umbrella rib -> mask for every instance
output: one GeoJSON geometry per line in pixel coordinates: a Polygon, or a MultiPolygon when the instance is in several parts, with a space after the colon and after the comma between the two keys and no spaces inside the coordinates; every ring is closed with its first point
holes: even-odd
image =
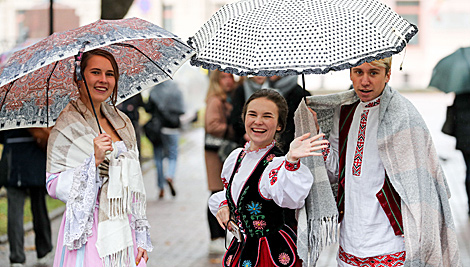
{"type": "Polygon", "coordinates": [[[187,44],[176,38],[172,38],[173,40],[183,45],[189,49],[191,49],[192,51],[193,48],[187,44]]]}
{"type": "Polygon", "coordinates": [[[46,81],[46,124],[48,128],[49,126],[49,84],[50,80],[55,70],[58,63],[58,61],[56,61],[52,70],[49,76],[46,81]]]}
{"type": "Polygon", "coordinates": [[[131,44],[120,43],[116,43],[114,44],[110,44],[113,45],[127,47],[133,48],[134,49],[140,53],[144,56],[156,66],[171,79],[173,79],[170,74],[169,74],[160,66],[152,59],[136,47],[135,46],[131,44]]]}
{"type": "Polygon", "coordinates": [[[6,98],[11,89],[13,85],[16,81],[18,79],[15,79],[15,80],[11,82],[9,88],[6,90],[5,95],[0,106],[0,111],[3,108],[6,98]]]}

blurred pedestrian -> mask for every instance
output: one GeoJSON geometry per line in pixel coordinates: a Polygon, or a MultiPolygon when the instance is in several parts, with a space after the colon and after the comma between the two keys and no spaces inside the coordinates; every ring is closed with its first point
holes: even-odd
{"type": "Polygon", "coordinates": [[[4,145],[2,156],[7,162],[6,170],[7,174],[7,185],[6,183],[8,206],[8,214],[7,231],[10,250],[10,260],[11,266],[25,266],[26,258],[24,248],[24,210],[25,198],[30,197],[31,209],[33,217],[33,227],[35,235],[35,244],[38,261],[41,264],[45,264],[46,256],[52,249],[50,221],[46,204],[46,192],[44,175],[46,168],[46,146],[50,131],[50,128],[30,128],[26,129],[9,130],[0,132],[3,138],[2,142],[4,145]]]}
{"type": "MultiPolygon", "coordinates": [[[[331,145],[325,154],[325,165],[311,166],[315,174],[321,174],[321,169],[325,166],[329,180],[338,183],[337,192],[337,207],[339,212],[340,232],[339,237],[338,266],[401,266],[406,265],[433,266],[461,266],[455,230],[449,203],[449,190],[429,132],[424,121],[419,113],[411,103],[388,85],[390,79],[392,58],[390,57],[350,68],[350,78],[353,84],[354,90],[332,95],[310,97],[307,102],[318,114],[318,120],[314,111],[314,121],[308,122],[308,118],[302,118],[299,124],[299,129],[304,129],[303,124],[314,123],[326,134],[331,145]]],[[[320,202],[305,205],[322,205],[320,197],[320,202]]],[[[309,217],[314,219],[316,214],[310,213],[309,217]]],[[[326,225],[327,229],[331,229],[332,225],[326,225]]]]}
{"type": "Polygon", "coordinates": [[[313,177],[308,168],[299,163],[300,158],[312,156],[322,156],[321,149],[326,148],[326,140],[318,141],[322,134],[311,137],[309,133],[297,138],[291,143],[289,152],[285,155],[276,145],[275,137],[284,130],[288,111],[287,104],[284,98],[274,90],[262,89],[252,94],[245,104],[242,111],[246,132],[249,139],[244,148],[237,148],[232,152],[224,163],[221,178],[225,187],[224,191],[213,194],[209,201],[209,207],[216,216],[221,226],[233,232],[235,236],[232,240],[223,260],[223,266],[302,266],[302,262],[297,253],[296,241],[297,237],[293,229],[287,223],[285,209],[297,209],[303,206],[313,181],[313,177]]]}
{"type": "Polygon", "coordinates": [[[467,194],[468,202],[468,213],[470,216],[470,93],[460,93],[455,95],[453,106],[454,118],[454,135],[456,139],[456,149],[461,151],[463,156],[466,167],[466,173],[465,186],[467,194]]]}
{"type": "MultiPolygon", "coordinates": [[[[137,146],[139,150],[140,153],[141,151],[141,136],[142,128],[139,123],[140,116],[139,111],[139,107],[143,107],[144,105],[143,98],[142,100],[142,95],[140,93],[126,100],[117,106],[117,108],[126,114],[131,121],[134,128],[137,142],[137,146]]],[[[141,153],[138,154],[141,155],[141,153]]]]}
{"type": "Polygon", "coordinates": [[[181,123],[180,118],[185,112],[183,95],[176,82],[169,80],[154,86],[150,93],[148,102],[144,105],[147,112],[152,114],[152,116],[161,120],[161,142],[153,145],[154,157],[157,170],[157,184],[160,191],[158,197],[163,199],[165,192],[165,183],[169,185],[170,192],[172,196],[176,196],[176,192],[174,182],[177,164],[178,151],[178,147],[181,123]],[[166,157],[168,160],[166,171],[164,169],[164,160],[166,157]]]}
{"type": "Polygon", "coordinates": [[[112,54],[104,50],[96,49],[84,53],[81,57],[80,71],[76,70],[74,77],[79,93],[79,99],[70,101],[59,116],[51,132],[48,143],[47,166],[47,188],[50,195],[66,203],[66,208],[59,231],[54,262],[54,266],[146,266],[149,252],[153,249],[149,232],[150,226],[145,214],[146,198],[134,129],[129,118],[115,107],[117,96],[119,73],[118,66],[112,54]],[[101,127],[102,134],[98,128],[97,118],[101,127]],[[112,104],[106,103],[109,98],[112,104]],[[96,110],[95,116],[92,109],[96,110]]]}
{"type": "MultiPolygon", "coordinates": [[[[229,138],[234,133],[228,119],[232,109],[232,105],[229,101],[229,96],[235,88],[235,83],[233,75],[215,70],[210,73],[209,86],[206,98],[206,107],[204,125],[205,133],[220,138],[229,138]]],[[[204,152],[207,177],[208,187],[212,194],[223,190],[224,186],[220,178],[223,163],[217,152],[206,148],[204,152]]],[[[211,240],[209,248],[209,253],[221,253],[225,252],[224,240],[225,236],[225,232],[220,226],[215,217],[208,208],[207,213],[211,240]]]]}

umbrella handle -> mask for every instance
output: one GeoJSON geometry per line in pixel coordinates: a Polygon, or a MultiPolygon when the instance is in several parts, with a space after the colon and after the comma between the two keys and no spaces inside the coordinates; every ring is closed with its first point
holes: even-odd
{"type": "Polygon", "coordinates": [[[84,76],[82,76],[85,86],[90,102],[93,112],[94,116],[96,120],[100,135],[101,133],[102,135],[102,130],[97,115],[90,92],[88,88],[87,83],[84,76]]]}
{"type": "Polygon", "coordinates": [[[306,74],[302,73],[302,87],[304,91],[303,92],[303,97],[305,104],[307,104],[306,97],[307,95],[305,91],[306,91],[305,86],[305,75],[306,74]]]}

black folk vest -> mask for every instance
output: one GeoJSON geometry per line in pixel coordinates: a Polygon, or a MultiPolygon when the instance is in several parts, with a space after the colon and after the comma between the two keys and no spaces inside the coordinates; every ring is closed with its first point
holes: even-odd
{"type": "Polygon", "coordinates": [[[230,209],[231,214],[244,234],[245,238],[243,242],[237,242],[234,237],[224,257],[223,264],[224,267],[240,266],[255,266],[258,264],[260,249],[260,239],[264,239],[269,246],[269,250],[274,264],[278,266],[292,266],[296,261],[298,257],[295,246],[297,237],[295,233],[288,224],[295,220],[292,210],[280,207],[273,200],[265,199],[260,193],[258,187],[262,174],[269,162],[267,159],[268,155],[280,156],[284,155],[280,149],[274,146],[260,160],[243,187],[239,196],[238,203],[234,203],[231,193],[231,189],[233,178],[245,156],[244,150],[239,155],[230,179],[226,192],[227,203],[230,209]],[[292,240],[289,244],[287,241],[288,238],[292,240]],[[290,244],[295,244],[292,248],[290,244]],[[233,262],[236,257],[238,260],[233,262]]]}

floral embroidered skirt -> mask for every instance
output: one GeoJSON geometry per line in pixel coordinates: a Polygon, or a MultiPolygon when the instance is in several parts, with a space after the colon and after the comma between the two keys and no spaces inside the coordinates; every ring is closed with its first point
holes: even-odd
{"type": "Polygon", "coordinates": [[[296,243],[295,245],[296,235],[289,227],[285,225],[281,230],[266,237],[256,238],[246,238],[244,244],[237,242],[235,238],[232,241],[229,248],[224,256],[223,263],[223,267],[273,267],[278,266],[301,267],[302,263],[297,253],[296,243]]]}

